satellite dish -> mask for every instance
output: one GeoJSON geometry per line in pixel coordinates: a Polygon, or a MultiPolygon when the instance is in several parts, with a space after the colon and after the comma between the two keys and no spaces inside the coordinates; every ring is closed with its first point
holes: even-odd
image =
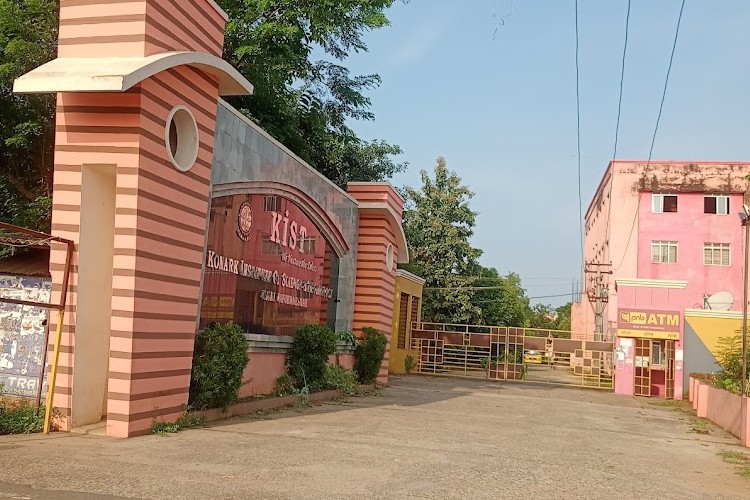
{"type": "Polygon", "coordinates": [[[725,291],[721,291],[709,296],[705,300],[706,308],[711,310],[722,311],[726,311],[730,310],[733,304],[734,300],[732,293],[725,291]]]}

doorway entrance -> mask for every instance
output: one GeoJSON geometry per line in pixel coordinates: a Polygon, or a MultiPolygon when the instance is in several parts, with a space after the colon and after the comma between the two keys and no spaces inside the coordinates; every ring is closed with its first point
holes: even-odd
{"type": "Polygon", "coordinates": [[[674,400],[675,354],[675,340],[643,339],[637,338],[635,344],[634,395],[649,397],[655,396],[674,400]]]}

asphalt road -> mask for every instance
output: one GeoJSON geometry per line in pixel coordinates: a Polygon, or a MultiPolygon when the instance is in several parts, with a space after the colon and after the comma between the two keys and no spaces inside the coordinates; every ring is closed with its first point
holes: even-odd
{"type": "Polygon", "coordinates": [[[608,393],[517,382],[502,383],[422,377],[392,378],[391,386],[378,395],[327,404],[310,409],[224,421],[205,429],[188,430],[169,437],[151,436],[119,441],[94,435],[0,436],[0,499],[110,499],[117,498],[188,499],[451,498],[461,499],[582,498],[737,499],[750,497],[750,479],[742,478],[716,454],[722,450],[740,450],[736,440],[716,428],[707,436],[690,432],[690,417],[641,399],[619,397],[608,393]]]}

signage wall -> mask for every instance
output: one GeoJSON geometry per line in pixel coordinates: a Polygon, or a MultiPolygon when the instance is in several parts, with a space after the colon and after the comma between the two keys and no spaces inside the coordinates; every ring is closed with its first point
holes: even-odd
{"type": "Polygon", "coordinates": [[[680,336],[682,319],[680,311],[647,310],[619,308],[618,311],[618,337],[648,338],[672,340],[680,340],[680,336]]]}
{"type": "Polygon", "coordinates": [[[326,324],[332,327],[335,320],[336,282],[338,260],[331,247],[313,222],[293,201],[275,195],[237,194],[212,199],[201,308],[201,327],[217,322],[233,322],[240,325],[246,332],[275,335],[293,335],[298,327],[305,324],[326,324]]]}

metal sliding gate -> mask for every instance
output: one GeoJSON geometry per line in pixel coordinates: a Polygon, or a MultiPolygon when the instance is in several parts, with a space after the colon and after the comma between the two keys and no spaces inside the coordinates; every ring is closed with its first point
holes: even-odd
{"type": "Polygon", "coordinates": [[[610,342],[587,341],[570,339],[570,332],[561,331],[473,325],[462,325],[427,323],[415,323],[412,329],[410,346],[417,360],[417,372],[424,374],[458,376],[481,379],[530,381],[610,390],[614,389],[614,344],[610,342]]]}

